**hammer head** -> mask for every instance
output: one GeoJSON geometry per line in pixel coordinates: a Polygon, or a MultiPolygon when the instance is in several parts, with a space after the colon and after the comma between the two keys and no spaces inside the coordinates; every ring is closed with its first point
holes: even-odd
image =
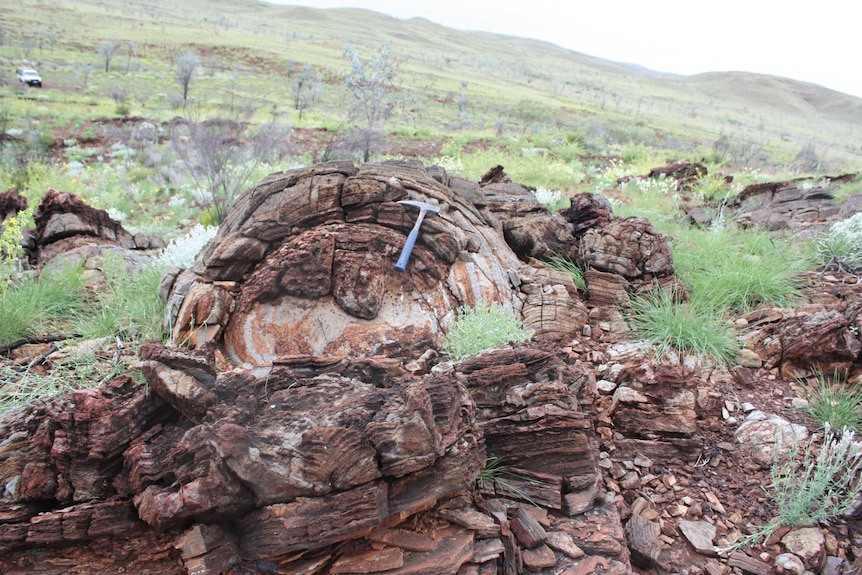
{"type": "Polygon", "coordinates": [[[405,200],[403,201],[399,201],[398,203],[418,208],[421,212],[425,212],[440,213],[440,206],[424,202],[412,200],[405,200]]]}

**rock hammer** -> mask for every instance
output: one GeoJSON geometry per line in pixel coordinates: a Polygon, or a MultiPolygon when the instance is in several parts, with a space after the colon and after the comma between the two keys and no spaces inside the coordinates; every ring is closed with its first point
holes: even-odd
{"type": "Polygon", "coordinates": [[[395,265],[397,271],[405,271],[406,267],[419,234],[420,229],[425,216],[427,212],[440,213],[440,207],[429,203],[411,200],[398,201],[398,203],[418,208],[420,211],[417,219],[405,242],[400,255],[395,265]]]}

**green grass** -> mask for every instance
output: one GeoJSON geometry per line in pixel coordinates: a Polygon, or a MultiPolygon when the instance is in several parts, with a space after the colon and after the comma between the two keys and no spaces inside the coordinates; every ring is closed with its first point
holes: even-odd
{"type": "Polygon", "coordinates": [[[524,491],[512,482],[512,480],[525,480],[531,483],[539,483],[539,482],[512,471],[510,466],[505,464],[504,458],[493,456],[487,458],[485,466],[480,471],[475,481],[478,486],[485,484],[493,487],[492,491],[498,495],[508,495],[525,501],[537,507],[539,507],[524,491]]]}
{"type": "Polygon", "coordinates": [[[730,228],[715,230],[703,230],[679,226],[672,240],[675,270],[687,289],[696,296],[700,303],[718,310],[745,312],[762,305],[791,306],[803,286],[803,271],[810,268],[811,261],[802,245],[761,231],[730,228]]]}
{"type": "Polygon", "coordinates": [[[125,340],[163,340],[162,319],[165,305],[157,295],[157,290],[164,271],[163,267],[154,265],[146,267],[134,274],[130,274],[122,260],[106,257],[103,271],[106,278],[106,286],[98,292],[98,302],[90,312],[79,317],[77,323],[77,330],[85,338],[96,338],[106,336],[118,336],[125,340]]]}
{"type": "Polygon", "coordinates": [[[498,304],[489,304],[485,302],[479,302],[474,308],[464,307],[460,308],[458,316],[449,327],[442,343],[442,350],[453,359],[460,359],[469,355],[474,355],[489,349],[510,343],[526,341],[532,337],[532,333],[526,330],[518,318],[509,310],[498,304]]]}
{"type": "Polygon", "coordinates": [[[547,150],[531,147],[529,142],[524,142],[522,147],[515,149],[493,147],[489,149],[482,149],[471,151],[462,151],[457,148],[450,148],[451,155],[438,158],[437,162],[456,174],[471,180],[477,181],[492,167],[498,164],[503,166],[507,175],[515,182],[538,188],[572,189],[582,183],[585,176],[579,163],[567,163],[556,158],[547,150]]]}
{"type": "Polygon", "coordinates": [[[862,176],[857,176],[853,181],[840,184],[834,193],[833,196],[836,202],[840,204],[846,201],[846,199],[853,195],[862,193],[862,176]]]}
{"type": "Polygon", "coordinates": [[[81,389],[98,387],[102,383],[124,373],[128,374],[141,384],[146,383],[140,371],[124,363],[125,359],[121,357],[116,361],[109,347],[114,341],[109,337],[101,340],[92,340],[79,345],[68,342],[57,342],[57,350],[48,356],[49,370],[39,369],[39,363],[23,366],[0,363],[0,414],[15,408],[31,403],[37,399],[51,397],[62,393],[81,389]]]}
{"type": "Polygon", "coordinates": [[[588,289],[583,270],[574,262],[565,256],[555,255],[549,259],[547,263],[552,269],[566,273],[570,275],[579,291],[584,294],[588,294],[588,289]]]}
{"type": "Polygon", "coordinates": [[[847,428],[857,432],[862,432],[862,384],[848,384],[837,372],[830,378],[825,376],[822,372],[818,371],[815,384],[809,387],[809,402],[804,411],[822,428],[830,427],[835,430],[847,428]]]}
{"type": "Polygon", "coordinates": [[[79,267],[71,267],[61,270],[44,272],[37,279],[27,275],[24,279],[8,284],[0,295],[0,343],[10,343],[24,338],[54,333],[69,328],[65,318],[90,312],[84,286],[83,270],[79,267]]]}
{"type": "Polygon", "coordinates": [[[720,364],[730,364],[736,360],[739,347],[733,328],[726,320],[721,311],[697,301],[680,302],[661,290],[632,300],[630,310],[630,324],[636,334],[654,345],[656,349],[656,356],[660,358],[673,351],[679,354],[691,353],[708,357],[720,364]]]}

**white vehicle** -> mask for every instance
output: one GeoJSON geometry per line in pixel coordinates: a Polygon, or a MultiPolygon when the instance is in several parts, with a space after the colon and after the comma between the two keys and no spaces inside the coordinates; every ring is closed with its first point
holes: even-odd
{"type": "Polygon", "coordinates": [[[42,87],[42,80],[37,71],[31,68],[17,68],[17,76],[19,81],[29,86],[42,87]]]}

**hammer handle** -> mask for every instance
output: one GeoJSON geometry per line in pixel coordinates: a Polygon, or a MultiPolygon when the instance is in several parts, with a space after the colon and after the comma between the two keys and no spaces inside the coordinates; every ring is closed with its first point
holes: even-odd
{"type": "Polygon", "coordinates": [[[421,226],[426,212],[421,210],[414,226],[410,232],[403,247],[400,255],[395,265],[395,270],[404,272],[406,268],[413,249],[418,237],[421,226]]]}

